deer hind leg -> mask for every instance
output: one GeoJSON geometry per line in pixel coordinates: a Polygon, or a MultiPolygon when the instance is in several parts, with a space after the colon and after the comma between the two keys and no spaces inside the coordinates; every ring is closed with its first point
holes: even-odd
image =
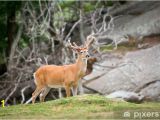
{"type": "Polygon", "coordinates": [[[40,102],[44,102],[44,100],[46,96],[50,90],[52,88],[47,87],[46,86],[40,94],[40,102]]]}
{"type": "Polygon", "coordinates": [[[32,94],[32,103],[34,104],[37,97],[43,89],[43,87],[37,87],[36,89],[32,94]]]}

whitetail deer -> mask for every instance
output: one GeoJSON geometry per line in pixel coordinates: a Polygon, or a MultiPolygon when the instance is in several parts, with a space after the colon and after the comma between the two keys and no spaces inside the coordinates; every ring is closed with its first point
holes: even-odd
{"type": "Polygon", "coordinates": [[[52,87],[53,88],[60,88],[64,87],[65,88],[67,97],[71,96],[70,95],[70,90],[72,86],[73,88],[73,95],[77,95],[77,93],[78,81],[85,75],[87,67],[87,60],[89,57],[88,50],[91,44],[93,43],[94,39],[93,39],[90,37],[89,37],[83,47],[77,46],[75,43],[72,45],[69,40],[69,47],[78,54],[78,56],[76,62],[73,64],[65,65],[61,66],[53,65],[45,65],[39,68],[34,74],[34,78],[36,86],[36,90],[33,92],[32,97],[32,103],[34,103],[36,98],[40,93],[40,101],[43,102],[46,96],[52,87]]]}

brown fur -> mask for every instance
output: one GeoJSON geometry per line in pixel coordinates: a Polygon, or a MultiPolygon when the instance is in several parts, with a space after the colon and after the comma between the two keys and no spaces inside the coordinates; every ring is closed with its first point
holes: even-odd
{"type": "MultiPolygon", "coordinates": [[[[32,95],[32,102],[34,103],[36,98],[45,88],[50,86],[51,85],[59,85],[65,87],[66,93],[68,98],[70,95],[70,88],[73,87],[73,89],[77,89],[78,81],[81,78],[85,75],[86,71],[87,64],[83,63],[83,59],[85,55],[78,55],[78,59],[77,59],[76,63],[68,65],[61,66],[51,65],[45,65],[41,67],[34,73],[35,81],[37,87],[33,94],[32,95]]],[[[41,101],[44,101],[45,95],[44,97],[41,101]]]]}
{"type": "Polygon", "coordinates": [[[97,60],[96,58],[90,58],[89,60],[88,58],[87,64],[87,68],[86,75],[90,74],[92,72],[93,68],[93,64],[98,61],[97,60]]]}
{"type": "Polygon", "coordinates": [[[32,97],[32,103],[34,103],[37,96],[40,94],[40,101],[43,102],[51,87],[52,88],[59,88],[64,87],[66,91],[67,97],[71,96],[70,95],[70,90],[72,86],[73,88],[73,95],[77,95],[78,80],[85,76],[87,68],[87,60],[89,56],[88,53],[88,49],[93,42],[94,41],[94,37],[92,37],[92,36],[87,38],[86,42],[84,47],[80,47],[73,43],[74,45],[71,44],[69,39],[69,47],[73,50],[78,54],[78,57],[75,63],[73,64],[60,66],[52,65],[46,65],[41,67],[34,73],[34,77],[36,86],[36,90],[33,92],[32,97]]]}

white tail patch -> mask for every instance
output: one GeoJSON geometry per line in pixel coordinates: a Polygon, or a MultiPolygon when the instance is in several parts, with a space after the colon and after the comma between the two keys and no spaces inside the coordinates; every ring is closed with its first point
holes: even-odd
{"type": "Polygon", "coordinates": [[[35,72],[33,75],[34,79],[34,83],[37,85],[35,74],[35,72]]]}

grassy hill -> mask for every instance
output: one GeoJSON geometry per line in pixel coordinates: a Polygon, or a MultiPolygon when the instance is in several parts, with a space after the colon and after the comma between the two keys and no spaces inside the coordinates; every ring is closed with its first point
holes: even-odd
{"type": "Polygon", "coordinates": [[[150,120],[152,118],[160,118],[160,116],[155,116],[158,114],[160,115],[160,113],[157,113],[158,111],[160,112],[160,103],[147,103],[137,104],[120,101],[106,99],[105,97],[97,95],[80,95],[80,96],[65,98],[57,100],[50,101],[42,103],[31,104],[25,105],[17,105],[1,108],[0,109],[0,119],[29,119],[55,119],[53,118],[60,119],[74,119],[78,118],[83,119],[95,119],[102,118],[100,119],[111,118],[122,118],[120,119],[127,118],[125,119],[131,118],[135,118],[135,113],[136,111],[136,115],[141,114],[141,117],[146,119],[147,117],[142,116],[142,114],[146,114],[150,113],[154,115],[149,116],[150,120]],[[124,117],[124,112],[128,112],[125,114],[129,117],[124,117]]]}

